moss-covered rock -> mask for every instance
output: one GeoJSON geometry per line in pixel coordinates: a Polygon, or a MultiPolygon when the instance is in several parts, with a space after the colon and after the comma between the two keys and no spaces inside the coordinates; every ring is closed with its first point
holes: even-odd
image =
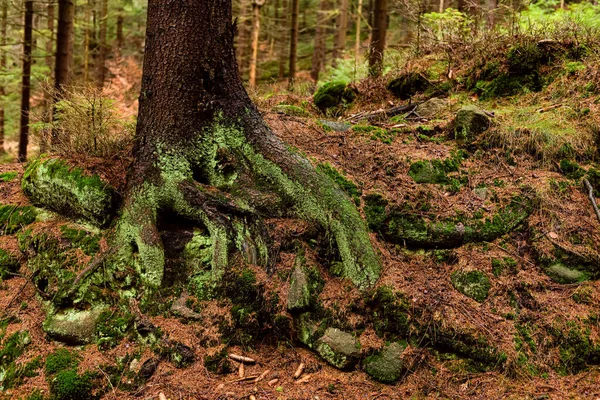
{"type": "Polygon", "coordinates": [[[473,242],[492,241],[517,228],[526,220],[533,208],[532,200],[526,195],[513,197],[512,201],[491,217],[485,218],[452,218],[436,221],[430,221],[407,210],[397,207],[387,207],[387,201],[378,195],[370,195],[365,197],[365,214],[370,228],[381,235],[387,241],[418,247],[431,248],[450,248],[473,242]]]}
{"type": "Polygon", "coordinates": [[[355,91],[344,83],[340,82],[329,82],[320,87],[315,94],[313,100],[317,108],[323,112],[326,112],[330,110],[337,109],[349,105],[355,100],[356,96],[355,91]]]}
{"type": "Polygon", "coordinates": [[[405,343],[394,342],[384,347],[380,352],[379,352],[366,358],[363,362],[365,372],[375,380],[385,383],[392,383],[399,380],[405,370],[405,367],[401,357],[406,347],[405,343]]]}
{"type": "Polygon", "coordinates": [[[490,119],[484,111],[472,105],[470,106],[465,106],[459,110],[452,124],[452,131],[454,139],[460,144],[468,146],[473,144],[473,143],[481,133],[485,132],[490,126],[490,119]]]}
{"type": "Polygon", "coordinates": [[[574,268],[570,268],[561,262],[557,262],[553,264],[546,267],[545,271],[555,282],[568,284],[569,283],[576,283],[585,281],[589,279],[590,275],[583,271],[574,268]]]}
{"type": "Polygon", "coordinates": [[[481,271],[474,270],[469,272],[459,271],[455,271],[451,276],[451,280],[455,288],[463,294],[481,303],[488,297],[491,284],[488,277],[481,271]]]}
{"type": "Polygon", "coordinates": [[[419,73],[411,72],[402,75],[390,81],[387,86],[388,90],[395,96],[403,100],[407,100],[419,92],[423,92],[428,89],[431,85],[429,81],[419,73]]]}
{"type": "Polygon", "coordinates": [[[55,377],[50,380],[50,392],[52,400],[88,400],[92,398],[92,382],[91,378],[88,374],[80,375],[73,369],[58,372],[55,377]]]}
{"type": "Polygon", "coordinates": [[[444,160],[440,160],[436,159],[430,160],[417,161],[411,164],[408,174],[417,183],[429,183],[442,184],[451,182],[448,173],[458,171],[460,166],[460,161],[453,158],[449,158],[444,160]]]}
{"type": "Polygon", "coordinates": [[[448,104],[447,100],[442,99],[434,97],[418,105],[415,109],[415,111],[420,117],[430,119],[437,117],[447,106],[448,104]]]}
{"type": "Polygon", "coordinates": [[[96,327],[101,315],[106,308],[101,306],[98,306],[89,310],[82,311],[73,309],[55,313],[50,312],[43,324],[44,331],[53,339],[72,345],[88,344],[94,342],[96,338],[96,327]]]}
{"type": "Polygon", "coordinates": [[[307,117],[311,115],[306,111],[306,110],[301,107],[293,105],[281,104],[276,106],[275,106],[273,110],[277,113],[295,117],[307,117]]]}
{"type": "Polygon", "coordinates": [[[115,209],[116,197],[115,191],[97,175],[88,174],[81,169],[69,166],[66,161],[59,159],[36,159],[28,165],[23,176],[22,189],[34,205],[47,208],[71,218],[79,218],[97,225],[104,226],[112,219],[112,215],[115,209]]]}
{"type": "Polygon", "coordinates": [[[0,205],[0,235],[5,235],[12,234],[18,231],[23,227],[29,225],[35,221],[37,213],[34,207],[28,206],[6,205],[0,205]]]}
{"type": "Polygon", "coordinates": [[[317,340],[316,345],[316,351],[325,361],[339,369],[346,370],[354,367],[359,360],[360,354],[360,344],[353,335],[335,328],[328,328],[322,337],[317,340]]]}
{"type": "Polygon", "coordinates": [[[410,330],[409,313],[410,308],[409,303],[403,294],[399,292],[394,292],[392,288],[387,286],[380,286],[375,292],[366,302],[372,315],[374,328],[377,335],[386,339],[403,339],[407,338],[410,330]]]}
{"type": "Polygon", "coordinates": [[[303,265],[297,259],[295,263],[290,282],[290,287],[288,293],[287,307],[290,312],[306,310],[310,306],[311,300],[311,292],[308,280],[308,277],[303,265]]]}

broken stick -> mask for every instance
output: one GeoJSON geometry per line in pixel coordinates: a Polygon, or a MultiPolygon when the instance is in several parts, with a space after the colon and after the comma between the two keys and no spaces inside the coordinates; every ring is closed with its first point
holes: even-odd
{"type": "Polygon", "coordinates": [[[600,211],[597,204],[593,193],[594,191],[593,187],[592,186],[589,181],[585,178],[584,177],[583,181],[586,188],[588,192],[588,198],[589,198],[597,217],[599,222],[600,222],[600,211]]]}

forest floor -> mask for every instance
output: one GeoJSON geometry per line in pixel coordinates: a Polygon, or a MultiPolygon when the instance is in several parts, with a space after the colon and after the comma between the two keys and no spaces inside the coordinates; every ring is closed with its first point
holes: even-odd
{"type": "MultiPolygon", "coordinates": [[[[566,176],[550,142],[522,144],[540,125],[545,132],[564,134],[576,124],[570,110],[586,107],[589,114],[598,115],[596,98],[570,102],[539,114],[537,110],[557,103],[544,93],[484,102],[463,93],[450,96],[433,117],[364,123],[341,133],[324,127],[323,118],[311,105],[310,97],[282,94],[256,100],[268,124],[282,140],[305,154],[314,165],[329,164],[358,187],[363,213],[367,194],[380,194],[394,206],[404,207],[425,220],[492,217],[509,204],[512,198],[526,189],[535,194],[535,205],[524,226],[488,242],[466,244],[452,248],[450,259],[436,260],[433,252],[386,241],[374,231],[371,236],[385,267],[377,286],[388,286],[405,295],[414,309],[427,310],[432,319],[450,327],[469,327],[506,354],[504,367],[484,370],[473,367],[465,358],[426,345],[409,347],[410,365],[397,384],[379,384],[360,369],[345,373],[328,365],[313,352],[294,341],[267,342],[245,347],[232,346],[226,351],[253,358],[257,363],[245,367],[245,376],[258,376],[269,370],[262,381],[240,380],[236,363],[229,374],[213,374],[202,363],[209,350],[201,344],[211,329],[202,321],[186,321],[166,313],[147,317],[168,339],[190,346],[197,361],[185,368],[176,368],[172,362],[161,361],[151,379],[131,390],[131,355],[136,354],[139,366],[155,355],[151,350],[128,335],[112,349],[100,350],[95,344],[75,348],[81,359],[77,370],[94,372],[105,399],[155,399],[163,392],[170,399],[278,399],[600,399],[600,368],[596,365],[575,365],[573,358],[552,340],[551,331],[575,326],[585,333],[587,347],[598,346],[600,331],[600,281],[592,280],[574,283],[558,283],[549,276],[539,262],[540,254],[551,253],[555,247],[597,256],[600,239],[600,224],[579,181],[566,176]],[[447,135],[457,110],[470,103],[493,113],[492,125],[482,140],[506,139],[508,126],[514,141],[506,146],[488,145],[462,159],[455,184],[417,183],[408,172],[415,161],[452,158],[461,147],[447,135]],[[475,270],[485,273],[491,283],[487,298],[480,303],[456,290],[451,278],[454,272],[475,270]],[[306,114],[301,116],[276,109],[281,103],[303,109],[306,114]],[[305,364],[304,379],[296,380],[293,376],[300,362],[305,364]],[[115,374],[120,375],[116,388],[109,376],[115,374]],[[566,371],[568,362],[574,369],[566,371]]],[[[17,275],[0,283],[0,310],[12,318],[2,325],[4,339],[16,332],[29,332],[30,342],[16,362],[20,366],[40,356],[42,361],[63,344],[51,341],[41,328],[46,315],[42,301],[27,277],[31,273],[25,263],[17,275]]],[[[343,314],[362,296],[357,290],[323,271],[326,281],[319,300],[343,314]]],[[[0,173],[17,172],[17,178],[0,183],[0,204],[28,205],[28,201],[19,188],[23,167],[16,163],[0,164],[0,173]]],[[[362,84],[357,91],[370,94],[360,99],[346,115],[402,104],[379,87],[375,90],[362,84]]],[[[39,389],[43,395],[50,393],[43,367],[17,387],[0,391],[0,398],[26,398],[39,389]]],[[[372,328],[365,328],[358,339],[365,355],[381,347],[384,341],[372,328]]],[[[87,166],[119,187],[117,167],[86,162],[87,166]]],[[[293,254],[281,253],[276,270],[291,271],[294,261],[293,254]]],[[[0,247],[19,251],[15,235],[0,236],[0,247]]],[[[33,223],[34,229],[55,229],[62,221],[59,216],[47,221],[33,223]]],[[[594,168],[594,160],[581,161],[580,169],[594,168]]],[[[208,315],[223,313],[217,306],[204,309],[208,315]]]]}

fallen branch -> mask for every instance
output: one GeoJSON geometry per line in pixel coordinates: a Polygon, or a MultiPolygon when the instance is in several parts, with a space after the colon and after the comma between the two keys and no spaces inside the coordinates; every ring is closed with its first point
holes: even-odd
{"type": "Polygon", "coordinates": [[[253,359],[248,357],[242,356],[235,354],[231,353],[228,357],[235,361],[242,363],[253,364],[257,362],[253,359]]]}
{"type": "Polygon", "coordinates": [[[234,383],[246,381],[252,381],[258,377],[258,375],[250,375],[252,376],[247,376],[233,380],[226,382],[229,383],[234,383]]]}
{"type": "Polygon", "coordinates": [[[538,110],[535,111],[538,113],[542,113],[553,110],[554,109],[562,107],[563,105],[561,102],[560,104],[556,104],[538,109],[538,110]]]}
{"type": "Polygon", "coordinates": [[[588,198],[589,198],[597,217],[599,222],[600,222],[600,211],[596,202],[593,192],[594,190],[592,186],[589,181],[585,178],[583,180],[584,184],[588,191],[588,198]]]}
{"type": "Polygon", "coordinates": [[[413,103],[406,105],[394,107],[386,110],[382,109],[370,112],[363,112],[351,115],[345,120],[355,123],[362,119],[372,120],[379,117],[389,118],[406,112],[411,113],[415,110],[418,105],[422,104],[422,101],[417,103],[413,103]]]}

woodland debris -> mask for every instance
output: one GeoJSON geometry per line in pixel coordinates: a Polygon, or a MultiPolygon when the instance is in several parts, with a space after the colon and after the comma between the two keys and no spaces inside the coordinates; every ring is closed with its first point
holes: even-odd
{"type": "Polygon", "coordinates": [[[246,381],[252,381],[258,377],[258,375],[252,375],[248,376],[244,376],[244,377],[229,381],[226,383],[234,383],[246,381]]]}
{"type": "Polygon", "coordinates": [[[293,376],[295,378],[293,379],[298,379],[302,374],[304,370],[305,366],[305,364],[304,363],[300,363],[297,368],[293,376]]]}
{"type": "Polygon", "coordinates": [[[277,378],[275,378],[271,380],[267,383],[268,385],[269,386],[273,386],[279,382],[279,379],[277,378]]]}
{"type": "Polygon", "coordinates": [[[257,362],[253,359],[248,357],[242,356],[235,354],[231,353],[230,355],[229,353],[229,358],[235,361],[237,361],[241,363],[249,364],[253,364],[257,362]]]}
{"type": "Polygon", "coordinates": [[[312,376],[311,374],[308,374],[304,376],[296,381],[295,380],[295,384],[299,384],[306,383],[310,380],[312,376]]]}
{"type": "Polygon", "coordinates": [[[600,211],[594,197],[593,190],[594,190],[592,186],[588,180],[584,178],[583,181],[588,191],[588,198],[589,198],[597,217],[600,223],[600,211]]]}
{"type": "Polygon", "coordinates": [[[357,123],[361,120],[365,119],[372,120],[380,118],[390,118],[394,116],[399,115],[403,113],[412,113],[418,105],[422,104],[424,102],[417,102],[406,105],[399,106],[388,109],[380,109],[375,111],[367,112],[362,112],[350,115],[346,120],[353,123],[357,123]]]}
{"type": "Polygon", "coordinates": [[[162,392],[160,392],[158,398],[159,396],[159,400],[167,400],[167,399],[166,395],[162,392]]]}
{"type": "Polygon", "coordinates": [[[245,371],[244,364],[242,363],[240,363],[238,367],[238,375],[241,379],[242,378],[245,376],[245,371]]]}
{"type": "Polygon", "coordinates": [[[537,110],[535,111],[538,113],[542,113],[550,111],[563,106],[562,102],[558,104],[555,104],[550,106],[544,107],[537,110]]]}
{"type": "Polygon", "coordinates": [[[249,400],[256,400],[256,397],[254,395],[250,395],[249,398],[249,400]]]}
{"type": "Polygon", "coordinates": [[[253,381],[256,383],[262,380],[270,373],[270,369],[268,369],[266,370],[253,381]]]}

